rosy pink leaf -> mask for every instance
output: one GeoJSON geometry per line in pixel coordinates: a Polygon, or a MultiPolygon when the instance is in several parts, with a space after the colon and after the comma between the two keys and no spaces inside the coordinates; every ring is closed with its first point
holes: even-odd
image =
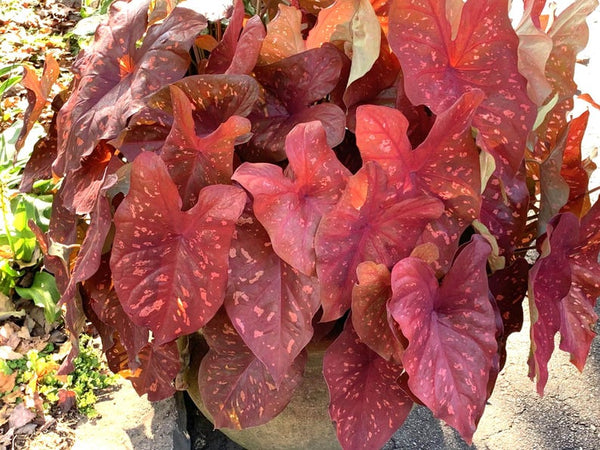
{"type": "Polygon", "coordinates": [[[188,51],[196,35],[207,26],[206,20],[202,15],[184,7],[176,7],[165,20],[146,29],[149,0],[133,0],[129,3],[115,2],[111,8],[108,23],[98,27],[94,43],[79,57],[74,66],[76,74],[74,91],[60,112],[58,120],[58,157],[53,168],[60,174],[79,168],[81,158],[90,154],[101,139],[113,139],[124,129],[128,118],[143,106],[145,97],[182,77],[189,64],[188,51]],[[136,43],[143,38],[141,46],[136,43]]]}
{"type": "Polygon", "coordinates": [[[197,201],[199,192],[203,187],[213,184],[229,184],[233,171],[233,163],[234,147],[236,140],[250,132],[250,123],[247,119],[237,116],[231,116],[213,132],[205,136],[197,136],[195,129],[193,113],[193,106],[187,96],[175,85],[171,85],[171,92],[174,120],[173,125],[160,152],[161,157],[165,163],[183,201],[183,210],[191,208],[197,201]]]}
{"type": "Polygon", "coordinates": [[[205,328],[203,334],[210,348],[201,363],[198,373],[198,385],[204,403],[210,414],[216,428],[226,427],[240,429],[264,424],[280,413],[290,401],[295,388],[302,380],[302,375],[306,361],[306,352],[302,352],[285,374],[278,388],[262,362],[247,348],[224,312],[219,312],[205,328]]]}
{"type": "Polygon", "coordinates": [[[303,275],[280,259],[273,249],[265,230],[254,216],[245,213],[238,222],[230,253],[229,289],[225,304],[226,311],[238,333],[252,352],[264,365],[278,387],[282,383],[296,359],[313,336],[312,319],[320,305],[318,285],[316,279],[303,275]]]}
{"type": "Polygon", "coordinates": [[[561,337],[560,349],[570,353],[572,362],[582,371],[594,335],[593,326],[598,318],[594,310],[597,297],[600,296],[600,266],[598,255],[600,248],[600,231],[599,227],[600,203],[596,203],[580,223],[572,213],[564,213],[557,216],[548,224],[546,237],[542,244],[540,258],[530,271],[529,282],[530,309],[532,317],[531,337],[532,347],[529,363],[531,377],[537,377],[537,391],[542,394],[548,378],[548,369],[547,364],[554,350],[554,335],[560,331],[561,337]]]}
{"type": "Polygon", "coordinates": [[[314,240],[316,231],[322,216],[333,208],[339,199],[350,173],[338,160],[335,154],[328,145],[325,130],[319,121],[297,125],[286,137],[286,153],[289,163],[284,174],[278,166],[263,163],[259,164],[245,163],[236,170],[233,179],[238,182],[250,192],[254,200],[253,207],[255,215],[268,232],[275,252],[286,262],[306,275],[313,275],[315,271],[315,261],[314,240]]]}
{"type": "Polygon", "coordinates": [[[445,0],[397,0],[390,10],[390,23],[389,40],[392,48],[399,59],[405,76],[404,80],[406,93],[413,104],[426,104],[436,115],[444,111],[466,92],[475,88],[483,90],[486,97],[479,107],[472,123],[479,130],[478,144],[495,157],[498,170],[511,176],[518,170],[523,159],[526,139],[535,119],[536,111],[526,92],[526,80],[519,74],[517,60],[518,39],[507,16],[508,8],[506,0],[455,2],[450,7],[445,0]],[[455,28],[447,17],[456,17],[455,28]]]}
{"type": "Polygon", "coordinates": [[[357,281],[352,292],[351,318],[353,326],[361,341],[385,360],[400,363],[404,348],[391,327],[397,325],[388,317],[387,304],[392,295],[391,284],[391,273],[385,265],[367,261],[359,264],[357,268],[357,281]]]}
{"type": "Polygon", "coordinates": [[[493,358],[497,350],[496,337],[496,317],[488,296],[488,286],[486,274],[486,262],[491,248],[482,237],[476,235],[462,250],[440,286],[432,269],[422,260],[411,257],[397,263],[392,272],[392,299],[389,304],[389,311],[408,340],[408,345],[403,356],[404,367],[409,376],[408,383],[411,391],[440,418],[459,431],[465,441],[470,442],[484,409],[487,396],[487,384],[493,358]]]}
{"type": "Polygon", "coordinates": [[[241,189],[231,186],[218,185],[208,186],[201,190],[197,204],[186,212],[181,211],[182,202],[162,160],[155,154],[146,152],[139,155],[133,163],[129,193],[117,209],[114,219],[116,230],[111,258],[111,266],[115,288],[125,311],[137,325],[148,327],[153,331],[156,345],[161,345],[178,337],[198,330],[208,322],[223,302],[227,280],[229,247],[235,224],[244,207],[246,196],[241,189]]]}
{"type": "Polygon", "coordinates": [[[305,51],[306,47],[302,34],[301,26],[302,12],[297,8],[280,3],[278,6],[278,12],[275,18],[267,24],[267,32],[260,51],[259,61],[259,65],[268,65],[305,51]]]}
{"type": "Polygon", "coordinates": [[[385,361],[360,340],[349,320],[344,330],[328,348],[323,361],[323,372],[330,391],[330,416],[336,423],[338,439],[344,449],[372,449],[382,447],[404,422],[411,410],[413,403],[409,396],[404,392],[397,381],[402,372],[402,366],[385,361]]]}
{"type": "Polygon", "coordinates": [[[317,260],[317,271],[321,285],[321,299],[324,311],[322,321],[334,320],[340,317],[350,308],[352,289],[357,279],[356,270],[358,264],[364,261],[372,261],[391,267],[399,260],[409,255],[423,229],[428,222],[439,217],[443,211],[443,204],[437,199],[423,195],[409,196],[400,194],[389,182],[385,171],[374,161],[365,164],[357,174],[350,178],[342,197],[334,209],[323,217],[317,231],[315,245],[317,260]]]}

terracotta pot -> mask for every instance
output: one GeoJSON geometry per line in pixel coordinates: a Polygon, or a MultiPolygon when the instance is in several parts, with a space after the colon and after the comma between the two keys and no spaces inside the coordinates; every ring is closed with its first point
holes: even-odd
{"type": "MultiPolygon", "coordinates": [[[[276,417],[266,424],[241,430],[237,430],[224,428],[219,430],[232,440],[249,450],[277,450],[310,449],[328,450],[341,448],[337,440],[335,430],[328,413],[328,406],[329,398],[328,389],[322,374],[322,363],[326,345],[312,345],[308,346],[309,355],[303,381],[297,389],[289,405],[276,417]]],[[[211,421],[211,417],[203,403],[199,392],[197,378],[200,361],[208,349],[206,344],[201,336],[197,335],[190,341],[190,367],[186,374],[189,395],[200,410],[211,421]]]]}

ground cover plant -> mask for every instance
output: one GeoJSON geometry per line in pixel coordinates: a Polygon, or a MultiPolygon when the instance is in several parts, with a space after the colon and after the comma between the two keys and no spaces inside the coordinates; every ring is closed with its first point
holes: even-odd
{"type": "MultiPolygon", "coordinates": [[[[210,348],[199,367],[198,380],[203,400],[217,427],[245,428],[265,423],[283,410],[301,380],[309,342],[333,337],[323,360],[323,372],[330,391],[330,415],[343,448],[380,447],[400,427],[415,402],[424,404],[470,442],[505,361],[507,336],[522,327],[522,304],[527,292],[531,315],[530,376],[543,394],[556,332],[561,332],[560,348],[582,369],[594,334],[596,300],[600,292],[600,206],[590,200],[589,176],[596,166],[580,152],[588,116],[569,117],[577,87],[572,80],[577,54],[587,43],[586,16],[598,5],[595,0],[577,0],[559,15],[542,15],[545,1],[525,1],[521,23],[510,23],[507,1],[444,0],[236,2],[223,18],[205,19],[200,3],[133,0],[114,2],[92,45],[75,61],[71,92],[58,98],[54,126],[36,148],[25,171],[32,178],[62,177],[48,231],[36,230],[45,252],[45,267],[55,275],[74,342],[87,317],[99,330],[111,370],[129,377],[137,391],[156,401],[186,387],[180,382],[188,361],[186,338],[200,329],[210,348]]],[[[69,372],[77,347],[62,368],[69,372]]]]}

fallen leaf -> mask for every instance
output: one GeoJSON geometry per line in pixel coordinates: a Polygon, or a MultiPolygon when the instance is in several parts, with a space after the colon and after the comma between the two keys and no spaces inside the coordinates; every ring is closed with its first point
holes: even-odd
{"type": "Polygon", "coordinates": [[[33,420],[37,416],[22,403],[21,403],[15,407],[9,418],[9,428],[19,428],[27,424],[33,420]]]}
{"type": "Polygon", "coordinates": [[[12,390],[15,386],[15,382],[17,374],[17,372],[13,372],[12,374],[8,375],[6,375],[1,372],[0,373],[0,393],[4,394],[5,393],[12,391],[12,390]]]}

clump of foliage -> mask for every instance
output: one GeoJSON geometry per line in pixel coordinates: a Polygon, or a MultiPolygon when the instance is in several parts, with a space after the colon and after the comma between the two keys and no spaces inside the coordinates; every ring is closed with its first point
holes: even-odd
{"type": "Polygon", "coordinates": [[[75,405],[79,412],[89,417],[95,417],[97,413],[94,406],[97,402],[96,391],[110,387],[116,383],[117,376],[110,374],[108,367],[102,361],[99,349],[94,348],[92,339],[87,335],[83,335],[80,344],[80,352],[73,362],[74,368],[73,372],[68,375],[61,375],[57,373],[60,366],[57,362],[61,356],[57,353],[53,344],[49,344],[40,352],[34,349],[28,351],[26,355],[22,358],[11,360],[0,360],[0,372],[7,377],[14,377],[14,386],[12,390],[1,393],[0,397],[13,397],[15,389],[21,392],[25,398],[36,396],[41,403],[44,412],[49,412],[52,407],[59,407],[66,411],[75,405]]]}
{"type": "Polygon", "coordinates": [[[127,375],[137,390],[155,400],[173,395],[187,362],[185,337],[200,330],[210,348],[200,364],[198,381],[202,398],[217,427],[245,428],[267,422],[285,408],[301,379],[310,341],[338,330],[324,357],[323,372],[330,391],[330,414],[343,448],[381,447],[404,421],[415,401],[423,403],[470,442],[505,361],[507,336],[523,326],[522,302],[528,292],[531,315],[530,375],[543,393],[556,332],[561,332],[561,346],[580,370],[586,361],[597,318],[593,308],[600,291],[600,204],[591,204],[588,184],[593,162],[581,158],[581,141],[589,115],[569,118],[577,88],[572,80],[577,54],[587,42],[586,16],[597,6],[596,0],[578,0],[555,18],[541,15],[545,1],[526,0],[523,18],[514,28],[508,17],[508,0],[470,1],[430,0],[357,0],[236,3],[225,20],[208,21],[196,9],[203,3],[132,0],[113,3],[107,22],[98,28],[93,44],[76,60],[74,85],[51,130],[30,159],[31,171],[63,176],[45,241],[47,268],[56,276],[71,331],[77,337],[85,314],[98,328],[111,369],[127,375]]]}

